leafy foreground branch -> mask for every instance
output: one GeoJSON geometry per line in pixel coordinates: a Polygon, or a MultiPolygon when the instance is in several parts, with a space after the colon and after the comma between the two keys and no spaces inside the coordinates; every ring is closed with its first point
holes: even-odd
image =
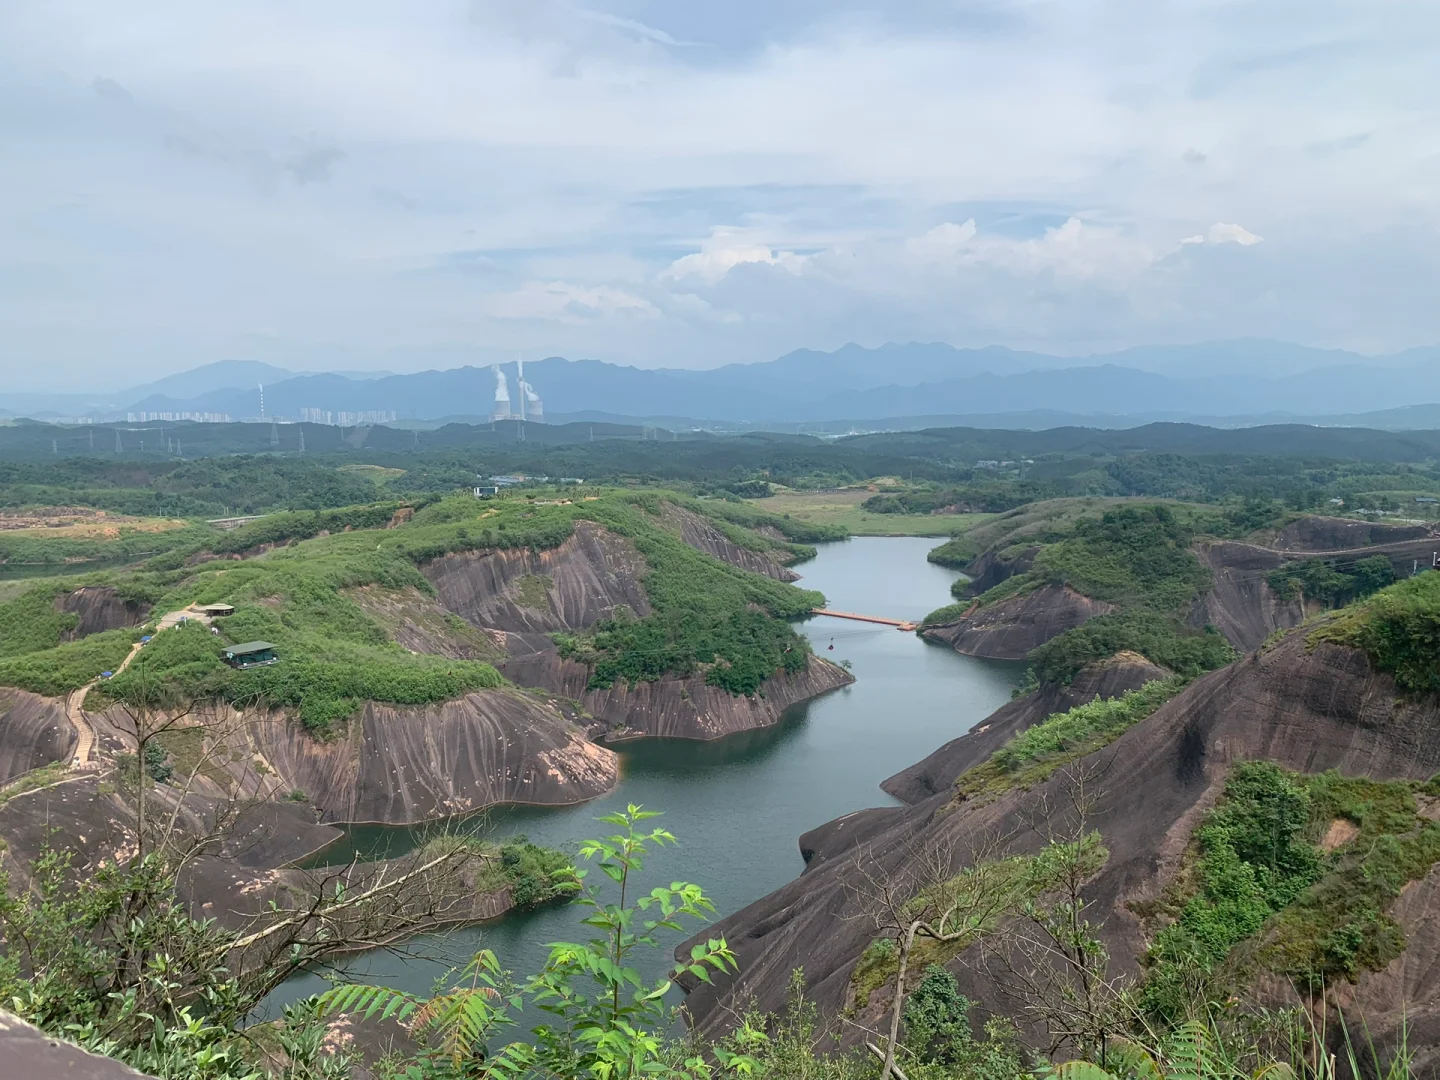
{"type": "MultiPolygon", "coordinates": [[[[842,1051],[824,1041],[800,971],[794,973],[790,1006],[777,1016],[742,1010],[733,1034],[711,1044],[675,1035],[678,1013],[666,1000],[680,975],[705,981],[737,970],[736,956],[720,937],[701,942],[665,977],[647,982],[637,958],[715,912],[701,887],[684,881],[646,888],[638,884],[651,851],[676,843],[671,833],[648,824],[658,815],[634,805],[601,819],[617,831],[580,846],[581,867],[552,868],[550,884],[586,912],[587,941],[551,943],[541,972],[518,980],[484,949],[429,997],[372,985],[343,985],[289,1008],[277,1023],[247,1024],[261,996],[301,966],[384,933],[384,925],[354,921],[369,899],[337,879],[307,907],[271,915],[269,927],[240,932],[187,917],[163,849],[77,880],[65,855],[46,854],[30,868],[29,888],[9,892],[0,907],[0,992],[13,1010],[53,1034],[118,1058],[165,1080],[595,1080],[762,1078],[773,1080],[1234,1080],[1251,1076],[1336,1080],[1363,1075],[1360,1062],[1315,1052],[1327,1039],[1289,1014],[1260,1018],[1248,1028],[1229,1020],[1191,1019],[1171,1027],[1123,1026],[1081,890],[1106,855],[1081,813],[1071,834],[1056,837],[1035,857],[981,861],[967,871],[885,891],[877,920],[900,938],[899,992],[885,1032],[864,1030],[862,1050],[842,1051]],[[975,1032],[955,978],[944,966],[990,937],[1006,941],[1010,976],[1058,992],[1050,1003],[1036,998],[975,1032]],[[342,1013],[361,1025],[399,1021],[410,1039],[405,1049],[368,1064],[334,1047],[332,1025],[342,1013]],[[1056,1066],[1023,1046],[1017,1024],[1054,1030],[1079,1018],[1112,1034],[1071,1040],[1088,1059],[1056,1066]],[[905,958],[928,962],[914,990],[904,989],[905,958]],[[262,944],[269,943],[258,965],[244,954],[262,944]]],[[[1400,1080],[1409,1075],[1403,1050],[1395,1068],[1362,1070],[1400,1080]]],[[[429,868],[445,851],[431,846],[411,872],[429,868]]],[[[1210,1002],[1216,1017],[1232,1006],[1210,1002]]],[[[936,858],[936,875],[952,873],[936,858]]]]}

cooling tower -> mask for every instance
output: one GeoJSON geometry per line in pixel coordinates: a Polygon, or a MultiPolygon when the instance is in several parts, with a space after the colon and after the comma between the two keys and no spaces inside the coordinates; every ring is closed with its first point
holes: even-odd
{"type": "Polygon", "coordinates": [[[506,377],[498,364],[491,366],[496,378],[496,385],[493,410],[491,416],[492,421],[511,419],[509,390],[506,377]]]}

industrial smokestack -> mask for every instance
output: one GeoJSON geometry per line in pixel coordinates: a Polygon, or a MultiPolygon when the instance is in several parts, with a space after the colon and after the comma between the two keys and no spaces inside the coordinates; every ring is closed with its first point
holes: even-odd
{"type": "Polygon", "coordinates": [[[491,416],[492,421],[511,419],[510,400],[507,378],[498,364],[491,366],[496,378],[496,385],[493,410],[491,416]]]}

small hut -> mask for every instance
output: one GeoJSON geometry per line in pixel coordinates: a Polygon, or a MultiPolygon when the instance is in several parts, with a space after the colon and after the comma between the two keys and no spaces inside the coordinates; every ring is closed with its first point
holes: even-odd
{"type": "Polygon", "coordinates": [[[279,658],[276,654],[274,645],[263,641],[255,641],[226,647],[223,654],[226,663],[233,667],[241,669],[278,663],[279,658]]]}
{"type": "Polygon", "coordinates": [[[200,614],[212,618],[223,617],[235,614],[235,609],[233,605],[225,603],[214,603],[216,604],[201,605],[197,609],[200,614]]]}

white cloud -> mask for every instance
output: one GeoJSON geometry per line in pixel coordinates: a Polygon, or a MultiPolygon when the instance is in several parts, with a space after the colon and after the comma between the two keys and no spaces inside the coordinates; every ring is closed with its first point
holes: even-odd
{"type": "Polygon", "coordinates": [[[804,266],[806,258],[793,252],[772,250],[768,245],[759,241],[752,231],[728,227],[716,226],[697,252],[682,257],[671,264],[662,276],[675,279],[696,276],[712,284],[717,282],[737,266],[749,263],[767,264],[780,267],[794,274],[800,273],[804,266]]]}
{"type": "Polygon", "coordinates": [[[650,301],[620,290],[604,286],[584,287],[561,281],[544,283],[528,282],[515,291],[486,296],[480,308],[488,317],[500,319],[530,319],[553,320],[570,323],[586,322],[600,317],[621,316],[656,318],[660,313],[650,301]]]}
{"type": "Polygon", "coordinates": [[[1216,223],[1209,228],[1206,235],[1206,240],[1211,244],[1234,243],[1244,246],[1250,246],[1261,242],[1263,238],[1251,232],[1238,224],[1216,223]]]}
{"type": "Polygon", "coordinates": [[[971,218],[958,225],[952,222],[945,222],[932,228],[922,235],[908,239],[905,244],[907,251],[924,261],[931,262],[946,262],[958,257],[962,251],[974,238],[977,232],[975,221],[971,218]]]}

